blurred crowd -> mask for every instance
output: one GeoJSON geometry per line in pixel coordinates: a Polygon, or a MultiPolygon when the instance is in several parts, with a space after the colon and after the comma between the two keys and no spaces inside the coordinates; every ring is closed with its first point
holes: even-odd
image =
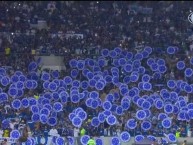
{"type": "Polygon", "coordinates": [[[57,1],[43,2],[7,2],[3,1],[0,5],[1,10],[0,31],[2,33],[0,41],[0,50],[3,51],[6,47],[10,47],[12,52],[23,53],[31,53],[31,50],[39,50],[38,52],[42,55],[56,54],[57,55],[65,55],[77,53],[84,54],[95,54],[96,49],[105,48],[111,49],[118,45],[125,49],[134,49],[149,45],[150,46],[158,48],[164,48],[164,46],[173,45],[179,46],[186,50],[192,49],[192,27],[187,18],[191,11],[191,2],[165,2],[161,1],[153,2],[129,2],[125,1],[115,2],[108,1],[108,2],[93,1],[81,2],[69,1],[63,2],[57,1]],[[39,21],[46,21],[46,26],[40,29],[31,26],[39,21]],[[84,37],[77,37],[74,35],[69,35],[75,37],[65,37],[65,34],[82,34],[84,37]]]}
{"type": "MultiPolygon", "coordinates": [[[[24,72],[28,72],[28,64],[33,61],[35,55],[51,55],[51,54],[63,56],[67,66],[70,59],[79,56],[83,58],[89,56],[93,57],[99,55],[102,48],[113,49],[118,46],[125,50],[133,52],[140,52],[146,46],[151,46],[153,49],[152,57],[155,58],[161,56],[165,59],[168,70],[162,80],[155,81],[155,84],[166,84],[167,79],[181,79],[190,83],[193,81],[184,77],[184,73],[177,71],[176,66],[177,61],[182,60],[189,63],[193,49],[193,28],[187,18],[191,11],[193,6],[191,1],[178,1],[170,2],[158,1],[152,2],[106,1],[53,1],[37,1],[33,2],[23,1],[1,1],[0,6],[0,66],[11,66],[10,76],[17,70],[24,72]],[[172,56],[165,55],[165,51],[168,46],[174,46],[179,48],[176,54],[172,56]],[[41,29],[37,27],[32,27],[32,25],[37,25],[39,21],[46,21],[45,27],[41,29]]],[[[179,121],[173,116],[173,123],[171,129],[164,129],[158,119],[153,115],[151,119],[153,126],[148,132],[144,131],[140,128],[140,122],[135,130],[129,130],[125,125],[126,121],[136,112],[135,108],[131,106],[131,111],[118,118],[118,123],[114,126],[109,126],[106,122],[95,128],[89,124],[89,119],[82,127],[86,130],[86,134],[93,136],[112,136],[120,134],[122,130],[128,130],[132,136],[140,134],[147,135],[153,135],[159,137],[164,136],[164,133],[175,133],[179,131],[181,137],[186,137],[193,126],[193,122],[179,121]]],[[[38,123],[31,122],[31,112],[26,109],[21,109],[17,111],[13,110],[8,103],[0,107],[0,121],[10,118],[9,127],[1,126],[0,136],[9,137],[10,130],[22,128],[22,124],[29,125],[28,129],[34,137],[49,136],[49,131],[54,128],[38,123]]],[[[64,111],[57,114],[59,122],[55,128],[60,136],[73,136],[77,137],[77,129],[73,127],[67,115],[79,106],[85,109],[91,119],[99,113],[99,109],[94,110],[87,107],[82,100],[79,104],[75,104],[68,102],[64,107],[64,111]]],[[[25,94],[31,96],[43,93],[41,87],[33,91],[25,92],[25,94]]],[[[69,69],[61,73],[61,79],[64,75],[70,75],[69,69]]],[[[114,89],[112,86],[103,91],[103,95],[114,89]]],[[[192,101],[191,97],[187,95],[188,102],[192,101]]],[[[150,110],[156,114],[160,112],[157,110],[150,110]]]]}

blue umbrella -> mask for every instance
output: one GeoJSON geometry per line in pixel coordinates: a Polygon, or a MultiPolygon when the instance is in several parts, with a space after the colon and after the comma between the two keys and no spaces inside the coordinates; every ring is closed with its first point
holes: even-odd
{"type": "Polygon", "coordinates": [[[152,84],[150,83],[145,83],[147,82],[143,83],[143,89],[147,91],[150,91],[152,88],[152,84]]]}
{"type": "Polygon", "coordinates": [[[89,87],[88,81],[82,81],[81,84],[81,88],[85,90],[89,87]]]}
{"type": "Polygon", "coordinates": [[[159,72],[161,73],[165,73],[167,71],[167,67],[164,65],[160,65],[159,68],[159,72]]]}
{"type": "Polygon", "coordinates": [[[189,114],[190,119],[193,119],[193,109],[189,109],[188,112],[188,116],[189,114]]]}
{"type": "Polygon", "coordinates": [[[193,65],[193,57],[191,57],[190,62],[191,65],[193,65]]]}
{"type": "Polygon", "coordinates": [[[107,83],[111,83],[112,81],[112,76],[111,75],[107,75],[105,76],[105,80],[107,83]]]}
{"type": "Polygon", "coordinates": [[[170,98],[175,101],[176,100],[178,99],[178,93],[177,93],[173,91],[171,92],[170,93],[170,98]]]}
{"type": "Polygon", "coordinates": [[[168,80],[167,85],[170,89],[171,89],[175,88],[176,84],[175,80],[168,80]]]}
{"type": "Polygon", "coordinates": [[[80,140],[82,144],[83,145],[87,145],[88,142],[90,138],[90,136],[86,135],[85,135],[81,137],[80,140]]]}
{"type": "Polygon", "coordinates": [[[98,107],[98,100],[92,100],[91,105],[92,108],[95,109],[98,107]]]}
{"type": "Polygon", "coordinates": [[[155,103],[155,107],[158,109],[162,109],[164,107],[164,103],[161,99],[157,99],[157,101],[155,103]]]}
{"type": "Polygon", "coordinates": [[[57,90],[57,84],[53,82],[50,82],[48,88],[49,86],[49,90],[53,92],[57,90]]]}
{"type": "Polygon", "coordinates": [[[135,142],[142,142],[140,141],[144,140],[145,137],[142,135],[136,135],[135,138],[135,142]]]}
{"type": "Polygon", "coordinates": [[[137,127],[137,123],[135,119],[129,119],[126,124],[129,129],[135,129],[137,127]]]}
{"type": "Polygon", "coordinates": [[[111,145],[120,145],[121,142],[120,141],[118,137],[112,137],[111,141],[111,145]]]}
{"type": "Polygon", "coordinates": [[[130,107],[130,102],[122,101],[121,100],[121,105],[124,111],[129,109],[130,107]]]}
{"type": "Polygon", "coordinates": [[[143,66],[141,66],[138,68],[138,72],[141,74],[144,74],[146,70],[145,69],[143,66]]]}
{"type": "Polygon", "coordinates": [[[95,87],[97,81],[93,79],[92,79],[90,80],[89,81],[89,86],[91,87],[95,87]]]}
{"type": "Polygon", "coordinates": [[[30,109],[32,112],[33,113],[39,113],[39,107],[36,105],[32,105],[30,109]]]}
{"type": "Polygon", "coordinates": [[[29,137],[25,143],[27,145],[34,145],[34,144],[30,138],[29,137]]]}
{"type": "Polygon", "coordinates": [[[165,65],[165,60],[163,59],[158,59],[157,62],[158,65],[165,65]]]}
{"type": "Polygon", "coordinates": [[[38,122],[40,118],[40,115],[38,114],[32,114],[31,119],[33,122],[38,122]]]}
{"type": "Polygon", "coordinates": [[[92,67],[95,66],[95,60],[91,59],[89,59],[88,62],[88,66],[92,67]]]}
{"type": "Polygon", "coordinates": [[[186,93],[192,93],[192,87],[191,86],[187,84],[188,85],[185,85],[184,89],[186,93]]]}
{"type": "Polygon", "coordinates": [[[191,77],[193,73],[193,70],[190,68],[186,68],[184,72],[185,76],[187,77],[191,77]]]}
{"type": "Polygon", "coordinates": [[[32,89],[33,88],[33,84],[32,80],[27,80],[26,83],[26,88],[28,89],[32,89]]]}
{"type": "Polygon", "coordinates": [[[15,109],[19,109],[21,106],[22,105],[20,100],[18,99],[16,99],[12,101],[12,107],[15,109]]]}
{"type": "Polygon", "coordinates": [[[31,71],[35,71],[36,70],[38,66],[36,62],[33,61],[29,63],[31,64],[28,65],[28,69],[31,73],[31,71]]]}
{"type": "Polygon", "coordinates": [[[61,103],[59,102],[55,102],[53,106],[53,108],[55,112],[59,112],[63,110],[63,107],[61,103]]]}
{"type": "Polygon", "coordinates": [[[193,103],[190,103],[187,105],[188,109],[193,109],[193,103]]]}
{"type": "Polygon", "coordinates": [[[95,138],[96,144],[97,145],[103,145],[103,140],[101,138],[97,138],[96,140],[95,138]]]}
{"type": "Polygon", "coordinates": [[[80,81],[76,80],[75,79],[72,83],[72,86],[75,87],[79,88],[80,86],[80,81]]]}
{"type": "Polygon", "coordinates": [[[93,98],[92,100],[92,98],[87,98],[85,103],[87,107],[91,107],[92,103],[93,98]]]}
{"type": "Polygon", "coordinates": [[[142,81],[145,82],[149,82],[150,80],[150,76],[148,74],[144,74],[142,77],[142,81]]]}
{"type": "Polygon", "coordinates": [[[148,66],[151,66],[154,62],[155,64],[155,60],[152,58],[148,58],[147,63],[148,66]]]}
{"type": "Polygon", "coordinates": [[[131,52],[127,52],[126,57],[129,61],[130,60],[133,58],[133,53],[131,52]]]}
{"type": "Polygon", "coordinates": [[[76,118],[76,114],[74,113],[70,113],[68,116],[68,118],[72,121],[75,116],[76,118]]]}
{"type": "Polygon", "coordinates": [[[41,114],[40,117],[40,121],[42,124],[46,124],[48,120],[48,116],[44,114],[41,114]]]}
{"type": "Polygon", "coordinates": [[[9,96],[14,97],[16,97],[18,93],[18,89],[14,87],[10,88],[9,88],[8,92],[9,96]]]}
{"type": "Polygon", "coordinates": [[[106,64],[106,63],[105,59],[100,59],[98,60],[98,64],[100,67],[104,67],[106,64]]]}
{"type": "Polygon", "coordinates": [[[129,142],[131,137],[129,133],[127,131],[123,131],[120,135],[120,138],[122,142],[129,142]]]}
{"type": "Polygon", "coordinates": [[[71,100],[73,103],[77,103],[81,100],[80,99],[78,94],[75,94],[71,95],[71,100]]]}
{"type": "Polygon", "coordinates": [[[145,100],[144,98],[139,98],[137,101],[137,105],[138,107],[142,107],[142,105],[145,100]]]}
{"type": "Polygon", "coordinates": [[[25,108],[29,107],[29,100],[27,98],[23,98],[21,101],[22,106],[25,108]]]}
{"type": "Polygon", "coordinates": [[[19,80],[16,84],[17,89],[23,89],[24,87],[24,83],[20,81],[19,80]]]}
{"type": "Polygon", "coordinates": [[[6,75],[6,70],[4,68],[0,67],[0,75],[6,75]]]}
{"type": "Polygon", "coordinates": [[[8,100],[8,95],[5,93],[1,92],[0,95],[0,102],[3,102],[8,100]]]}
{"type": "Polygon", "coordinates": [[[80,117],[74,117],[72,120],[72,124],[76,127],[80,127],[82,123],[82,121],[80,117]]]}
{"type": "Polygon", "coordinates": [[[47,124],[51,126],[55,126],[57,123],[57,118],[51,117],[49,118],[48,119],[47,124]]]}
{"type": "Polygon", "coordinates": [[[157,71],[159,67],[160,66],[156,63],[154,63],[150,66],[152,71],[157,71]]]}
{"type": "Polygon", "coordinates": [[[137,82],[139,78],[139,75],[137,74],[138,75],[134,74],[136,75],[131,75],[130,77],[130,81],[133,82],[137,82]]]}
{"type": "Polygon", "coordinates": [[[112,58],[115,58],[117,56],[117,52],[113,50],[111,50],[108,55],[112,58]]]}
{"type": "Polygon", "coordinates": [[[95,88],[98,90],[103,90],[105,86],[103,82],[99,81],[95,84],[95,88]]]}
{"type": "Polygon", "coordinates": [[[138,110],[136,114],[136,118],[139,120],[144,120],[146,117],[146,112],[143,110],[138,110]]]}
{"type": "Polygon", "coordinates": [[[114,51],[118,52],[117,53],[117,54],[121,54],[122,50],[121,48],[117,47],[113,49],[115,50],[114,51]]]}
{"type": "Polygon", "coordinates": [[[77,113],[77,116],[81,118],[82,120],[86,120],[87,116],[87,113],[85,111],[81,111],[77,113]]]}
{"type": "Polygon", "coordinates": [[[72,137],[68,137],[68,139],[69,145],[74,145],[74,138],[72,137]]]}
{"type": "Polygon", "coordinates": [[[69,64],[71,68],[75,68],[77,65],[77,60],[73,59],[72,58],[69,62],[69,64]]]}
{"type": "Polygon", "coordinates": [[[127,62],[125,58],[120,58],[118,61],[119,66],[124,66],[126,63],[127,62]]]}
{"type": "Polygon", "coordinates": [[[105,121],[105,117],[104,113],[100,112],[98,115],[98,119],[100,123],[104,123],[105,121]]]}
{"type": "Polygon", "coordinates": [[[51,78],[49,73],[45,72],[43,72],[41,78],[41,80],[45,81],[49,81],[50,79],[51,78]]]}
{"type": "Polygon", "coordinates": [[[143,130],[147,130],[151,129],[151,123],[148,121],[143,121],[141,125],[141,127],[143,130]]]}
{"type": "Polygon", "coordinates": [[[172,124],[172,122],[170,118],[165,118],[162,122],[162,126],[165,128],[170,128],[172,124]]]}
{"type": "Polygon", "coordinates": [[[177,69],[179,70],[183,70],[185,68],[185,64],[184,61],[178,61],[177,64],[177,69]]]}
{"type": "Polygon", "coordinates": [[[149,52],[144,50],[143,52],[142,50],[142,54],[143,58],[148,58],[149,56],[149,52]]]}
{"type": "Polygon", "coordinates": [[[43,108],[40,110],[40,114],[43,114],[49,116],[51,110],[50,110],[47,108],[43,108]]]}
{"type": "Polygon", "coordinates": [[[173,143],[177,142],[176,136],[174,134],[170,133],[167,135],[168,140],[173,143]]]}
{"type": "Polygon", "coordinates": [[[20,132],[17,130],[12,130],[10,133],[10,137],[14,139],[19,139],[20,135],[20,132]]]}
{"type": "Polygon", "coordinates": [[[143,49],[149,53],[147,54],[151,54],[153,50],[152,49],[151,47],[147,46],[143,49]]]}
{"type": "Polygon", "coordinates": [[[159,113],[158,118],[158,120],[163,120],[169,117],[168,116],[168,115],[164,113],[159,113]]]}
{"type": "Polygon", "coordinates": [[[110,110],[112,107],[112,105],[110,101],[106,101],[102,104],[104,105],[102,106],[104,110],[110,110]]]}
{"type": "Polygon", "coordinates": [[[110,93],[110,94],[107,95],[106,98],[107,101],[114,102],[115,100],[115,99],[114,95],[110,93]]]}
{"type": "Polygon", "coordinates": [[[100,123],[98,117],[94,117],[93,119],[92,117],[91,124],[92,126],[97,127],[101,124],[100,123]]]}
{"type": "Polygon", "coordinates": [[[132,72],[133,68],[132,64],[128,64],[124,65],[123,69],[124,69],[125,72],[132,72]]]}
{"type": "Polygon", "coordinates": [[[106,119],[107,123],[112,126],[113,125],[115,125],[117,121],[117,118],[113,115],[109,115],[106,119]]]}
{"type": "Polygon", "coordinates": [[[109,50],[107,49],[102,49],[101,51],[101,55],[105,57],[107,57],[109,53],[109,50]]]}
{"type": "Polygon", "coordinates": [[[54,92],[52,93],[52,97],[56,102],[59,98],[59,96],[58,92],[54,92]]]}
{"type": "Polygon", "coordinates": [[[149,135],[148,134],[147,138],[152,141],[156,141],[157,140],[155,136],[149,135]]]}
{"type": "Polygon", "coordinates": [[[137,60],[142,60],[143,59],[143,55],[141,53],[137,53],[136,55],[135,53],[134,59],[137,60]]]}
{"type": "Polygon", "coordinates": [[[174,49],[176,48],[171,46],[167,48],[167,53],[170,54],[174,54],[176,50],[174,49]]]}
{"type": "Polygon", "coordinates": [[[56,141],[56,145],[64,145],[65,143],[64,139],[61,137],[57,137],[56,141]]]}
{"type": "Polygon", "coordinates": [[[123,114],[123,110],[122,106],[117,106],[116,109],[116,114],[118,115],[122,115],[123,114]]]}
{"type": "Polygon", "coordinates": [[[173,105],[171,104],[166,104],[164,107],[164,109],[165,113],[169,114],[173,112],[173,105]]]}
{"type": "Polygon", "coordinates": [[[99,93],[96,91],[92,91],[93,92],[90,92],[89,96],[91,97],[89,98],[97,99],[99,97],[99,93]]]}
{"type": "Polygon", "coordinates": [[[59,78],[59,74],[58,70],[56,70],[52,71],[52,74],[51,74],[53,78],[56,78],[54,79],[59,78]]]}
{"type": "Polygon", "coordinates": [[[150,109],[152,105],[151,104],[149,101],[144,101],[142,104],[142,108],[145,109],[150,109]]]}
{"type": "Polygon", "coordinates": [[[70,85],[72,82],[72,78],[70,76],[66,76],[65,78],[64,76],[64,82],[66,85],[70,85]]]}
{"type": "Polygon", "coordinates": [[[71,72],[71,76],[72,78],[76,78],[78,75],[79,71],[76,69],[72,69],[71,72]]]}
{"type": "Polygon", "coordinates": [[[83,60],[79,60],[77,63],[77,66],[78,70],[83,70],[85,66],[85,62],[83,60]]]}
{"type": "Polygon", "coordinates": [[[11,78],[11,82],[14,83],[15,83],[19,81],[19,76],[15,75],[14,74],[11,78]]]}
{"type": "Polygon", "coordinates": [[[5,76],[1,78],[1,82],[2,86],[5,86],[3,87],[7,86],[10,82],[10,81],[9,77],[5,76]]]}

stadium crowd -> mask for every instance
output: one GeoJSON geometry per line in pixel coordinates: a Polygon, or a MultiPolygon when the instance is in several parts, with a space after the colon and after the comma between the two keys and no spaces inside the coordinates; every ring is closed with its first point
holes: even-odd
{"type": "MultiPolygon", "coordinates": [[[[166,62],[167,72],[162,79],[154,80],[153,84],[166,86],[168,80],[172,79],[179,80],[184,80],[191,84],[193,80],[185,77],[183,72],[177,70],[176,64],[179,60],[183,60],[188,64],[191,58],[193,47],[193,28],[186,18],[192,9],[192,2],[166,2],[162,1],[152,2],[131,2],[123,1],[117,2],[105,1],[107,2],[97,1],[86,2],[62,1],[39,1],[33,2],[21,1],[23,2],[15,1],[16,2],[2,1],[0,5],[0,67],[5,66],[10,76],[18,70],[28,74],[28,65],[33,61],[35,55],[56,55],[65,56],[64,59],[67,65],[70,60],[78,56],[85,58],[89,56],[93,58],[101,53],[102,48],[107,48],[111,50],[120,46],[123,50],[135,53],[141,52],[145,46],[151,46],[153,49],[152,57],[155,58],[163,57],[166,62]],[[166,48],[169,46],[175,46],[179,50],[173,55],[166,55],[166,48]],[[41,29],[32,26],[37,24],[39,20],[47,22],[45,28],[41,29]],[[66,34],[70,34],[74,37],[66,37],[66,34]],[[82,38],[72,34],[81,34],[82,38]]],[[[139,120],[137,128],[133,130],[128,129],[125,125],[128,119],[132,118],[136,111],[135,106],[131,106],[130,111],[119,117],[116,125],[111,126],[106,122],[97,127],[93,127],[90,123],[92,119],[101,111],[99,108],[95,109],[90,108],[85,105],[85,99],[77,104],[70,102],[64,105],[63,111],[57,114],[58,122],[57,126],[53,127],[39,123],[36,123],[31,120],[31,113],[29,109],[23,109],[16,110],[11,107],[9,102],[0,106],[0,122],[8,118],[10,118],[9,125],[1,124],[0,137],[9,137],[11,130],[17,129],[22,130],[26,124],[32,136],[38,138],[38,145],[42,136],[44,136],[47,144],[47,139],[53,131],[61,136],[73,136],[77,137],[81,134],[87,134],[91,136],[114,136],[119,135],[124,130],[128,130],[131,136],[142,135],[152,135],[163,138],[164,134],[180,132],[180,137],[193,136],[187,134],[193,129],[193,122],[181,121],[177,120],[175,115],[172,116],[172,127],[168,129],[163,128],[161,121],[157,119],[157,114],[160,114],[159,110],[150,110],[155,114],[151,116],[152,128],[148,131],[142,130],[140,126],[141,122],[139,120]],[[88,120],[78,129],[73,126],[67,115],[80,105],[88,113],[88,120]]],[[[32,91],[25,91],[25,96],[41,96],[44,89],[42,85],[38,85],[38,88],[32,91]]],[[[99,95],[105,96],[110,92],[116,92],[115,86],[109,86],[99,95]]],[[[60,72],[60,79],[67,75],[70,75],[70,71],[60,72]]],[[[192,102],[191,95],[185,94],[187,102],[192,102]]],[[[38,84],[43,84],[39,77],[38,84]]],[[[160,89],[156,86],[155,91],[160,89]]],[[[39,68],[41,72],[46,71],[39,68]]],[[[147,64],[143,64],[145,68],[147,64]]]]}

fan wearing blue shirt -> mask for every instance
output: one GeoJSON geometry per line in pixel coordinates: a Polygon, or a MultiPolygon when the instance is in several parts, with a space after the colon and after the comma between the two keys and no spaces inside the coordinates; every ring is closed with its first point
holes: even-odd
{"type": "Polygon", "coordinates": [[[49,130],[46,125],[43,132],[45,140],[45,145],[46,145],[48,141],[48,138],[49,134],[48,136],[49,130]]]}

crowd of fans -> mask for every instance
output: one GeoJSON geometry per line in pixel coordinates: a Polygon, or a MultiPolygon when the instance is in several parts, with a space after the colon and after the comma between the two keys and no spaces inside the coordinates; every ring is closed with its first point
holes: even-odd
{"type": "MultiPolygon", "coordinates": [[[[193,50],[193,29],[187,18],[192,9],[192,2],[165,2],[161,1],[153,2],[129,2],[125,1],[117,2],[105,1],[107,2],[95,1],[87,2],[59,1],[43,2],[45,1],[27,2],[16,2],[2,1],[0,5],[0,66],[11,66],[10,73],[10,77],[17,70],[27,73],[28,69],[28,64],[34,60],[34,55],[48,55],[52,54],[56,55],[65,56],[64,60],[68,66],[69,59],[79,56],[83,58],[89,56],[93,57],[99,55],[102,48],[113,49],[118,46],[125,50],[133,52],[140,52],[146,46],[151,46],[153,49],[152,57],[156,58],[160,56],[164,57],[168,69],[163,79],[153,83],[158,84],[166,84],[168,79],[183,79],[192,83],[191,79],[187,80],[182,72],[177,71],[176,66],[177,61],[182,60],[189,62],[191,54],[193,50]],[[175,46],[179,48],[178,52],[172,56],[166,55],[165,49],[169,46],[175,46]],[[32,27],[32,25],[37,25],[39,21],[46,21],[45,25],[41,30],[37,27],[32,27]],[[74,34],[80,34],[82,37],[78,37],[74,34]],[[68,33],[71,37],[66,37],[68,33]]],[[[22,129],[22,124],[29,125],[29,129],[33,136],[38,138],[42,136],[48,137],[51,127],[37,123],[31,122],[31,114],[29,110],[23,109],[16,111],[11,108],[9,104],[5,104],[1,107],[0,121],[10,118],[10,126],[5,128],[1,126],[0,136],[9,137],[10,130],[17,129],[22,129]]],[[[150,131],[146,132],[140,129],[140,121],[138,127],[134,130],[128,130],[133,137],[138,134],[159,136],[162,137],[166,133],[179,131],[181,137],[186,137],[193,126],[192,122],[178,121],[173,115],[173,124],[171,129],[164,129],[159,120],[152,116],[152,124],[154,125],[150,131]]],[[[100,110],[98,109],[94,110],[86,107],[83,101],[78,104],[74,104],[70,102],[64,106],[64,111],[57,114],[59,124],[55,128],[60,136],[74,136],[77,131],[73,126],[69,119],[67,114],[71,113],[74,109],[80,106],[85,109],[91,120],[100,110]]],[[[118,123],[114,126],[109,126],[106,122],[95,128],[89,124],[89,119],[82,127],[86,130],[86,134],[93,136],[112,136],[120,134],[122,130],[127,130],[125,123],[135,112],[135,108],[131,107],[131,111],[118,118],[118,123]]],[[[41,95],[43,88],[40,87],[33,91],[24,92],[26,96],[41,95]]],[[[61,79],[66,75],[71,75],[67,69],[65,72],[61,72],[61,79]]],[[[115,88],[111,86],[102,92],[106,94],[115,88]]],[[[187,100],[191,102],[191,96],[187,100]]]]}

